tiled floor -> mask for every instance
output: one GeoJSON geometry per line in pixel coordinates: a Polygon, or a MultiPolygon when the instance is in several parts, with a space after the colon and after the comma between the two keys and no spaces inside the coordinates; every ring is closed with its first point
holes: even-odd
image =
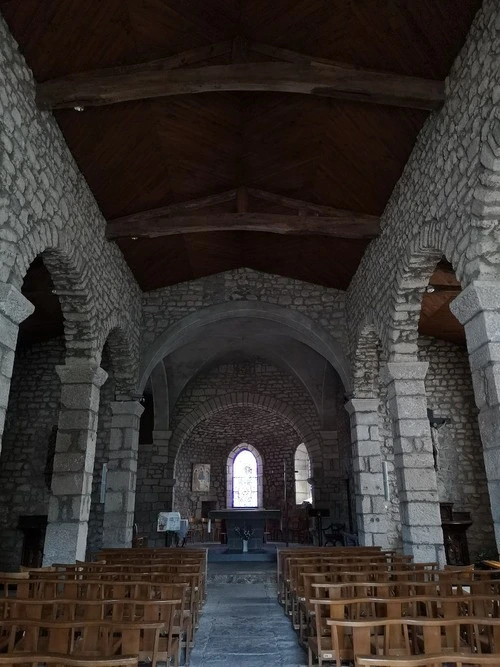
{"type": "Polygon", "coordinates": [[[273,582],[265,581],[256,583],[230,583],[210,582],[207,587],[207,598],[200,620],[200,625],[195,638],[195,646],[191,655],[191,667],[297,667],[308,664],[306,654],[298,645],[297,637],[276,598],[276,588],[273,582]]]}

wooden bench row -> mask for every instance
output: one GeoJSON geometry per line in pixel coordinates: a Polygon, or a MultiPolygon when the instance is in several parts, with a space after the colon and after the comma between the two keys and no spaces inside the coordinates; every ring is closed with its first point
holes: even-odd
{"type": "Polygon", "coordinates": [[[176,553],[162,549],[159,553],[143,562],[125,552],[122,563],[116,552],[114,562],[64,564],[13,574],[0,574],[0,656],[11,656],[16,664],[40,664],[45,656],[50,664],[64,664],[64,659],[88,661],[104,666],[108,655],[113,664],[122,657],[124,664],[137,664],[137,660],[152,662],[152,667],[159,661],[179,665],[181,645],[185,647],[186,664],[193,641],[194,631],[204,596],[206,573],[206,551],[176,553]]]}

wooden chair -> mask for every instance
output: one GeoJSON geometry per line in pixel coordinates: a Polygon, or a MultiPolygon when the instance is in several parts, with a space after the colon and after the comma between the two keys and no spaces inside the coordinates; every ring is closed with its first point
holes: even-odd
{"type": "Polygon", "coordinates": [[[441,655],[427,654],[422,656],[404,657],[405,658],[390,656],[357,656],[355,662],[356,667],[481,667],[485,666],[498,667],[500,664],[500,654],[478,655],[439,654],[441,655]]]}
{"type": "Polygon", "coordinates": [[[113,656],[100,658],[96,657],[88,659],[70,656],[61,656],[44,653],[35,653],[31,654],[0,654],[0,665],[7,667],[14,665],[20,665],[23,667],[40,667],[41,664],[50,665],[54,665],[57,667],[137,667],[138,663],[138,656],[113,656]]]}

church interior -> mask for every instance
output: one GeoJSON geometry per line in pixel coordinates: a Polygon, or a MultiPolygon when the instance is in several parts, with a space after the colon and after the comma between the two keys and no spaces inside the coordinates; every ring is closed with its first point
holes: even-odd
{"type": "MultiPolygon", "coordinates": [[[[286,611],[274,634],[297,631],[311,661],[386,666],[322,648],[318,619],[283,574],[297,553],[379,554],[439,568],[483,568],[485,561],[497,562],[500,539],[500,8],[497,0],[329,0],[49,0],[0,0],[0,590],[9,591],[9,575],[89,562],[135,552],[153,567],[157,553],[209,561],[205,618],[228,567],[240,567],[241,587],[259,581],[264,616],[277,601],[269,591],[270,569],[278,567],[278,596],[286,611]],[[162,517],[185,525],[165,532],[162,517]]],[[[192,652],[191,665],[268,665],[305,665],[305,654],[285,655],[278,639],[275,648],[226,658],[192,652]]],[[[194,629],[183,636],[187,662],[194,629]]],[[[238,624],[233,602],[226,613],[238,624]]]]}

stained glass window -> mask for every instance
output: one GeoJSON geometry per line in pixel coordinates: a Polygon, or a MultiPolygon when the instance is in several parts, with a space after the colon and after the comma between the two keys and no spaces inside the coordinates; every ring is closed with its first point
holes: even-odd
{"type": "Polygon", "coordinates": [[[302,443],[296,449],[294,462],[295,466],[295,488],[296,504],[299,505],[306,501],[312,503],[312,487],[309,481],[311,477],[311,467],[309,455],[306,447],[304,443],[302,443]]]}
{"type": "Polygon", "coordinates": [[[233,507],[258,507],[258,490],[257,461],[255,456],[248,450],[244,449],[235,457],[233,464],[233,507]]]}

